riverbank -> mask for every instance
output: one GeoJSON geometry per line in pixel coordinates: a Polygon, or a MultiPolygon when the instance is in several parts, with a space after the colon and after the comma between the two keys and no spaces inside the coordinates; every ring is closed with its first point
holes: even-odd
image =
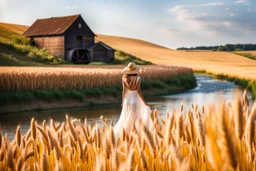
{"type": "Polygon", "coordinates": [[[229,82],[234,82],[235,84],[247,89],[251,90],[252,96],[252,97],[255,101],[256,97],[256,80],[252,80],[239,78],[237,77],[231,76],[224,74],[218,74],[210,72],[208,72],[204,70],[194,70],[195,73],[203,73],[211,75],[218,79],[222,80],[231,81],[229,82]]]}
{"type": "MultiPolygon", "coordinates": [[[[61,108],[82,107],[98,105],[120,103],[121,105],[121,99],[122,89],[121,85],[114,85],[116,86],[102,87],[98,87],[82,89],[51,90],[40,90],[32,91],[14,92],[10,92],[0,93],[0,113],[5,114],[26,111],[39,110],[43,110],[61,108]]],[[[194,88],[196,85],[196,80],[194,74],[183,74],[164,80],[166,81],[153,80],[149,80],[141,82],[141,87],[144,97],[155,96],[171,94],[180,93],[186,90],[194,88]]]]}

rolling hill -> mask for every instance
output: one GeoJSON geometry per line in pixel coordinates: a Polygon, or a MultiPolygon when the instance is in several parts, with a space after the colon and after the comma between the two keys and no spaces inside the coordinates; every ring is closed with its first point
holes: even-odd
{"type": "MultiPolygon", "coordinates": [[[[96,41],[101,41],[105,43],[118,50],[120,50],[138,57],[144,60],[150,61],[156,64],[175,65],[186,66],[191,67],[196,70],[202,70],[213,73],[218,74],[224,74],[241,78],[250,79],[256,80],[256,61],[245,57],[228,52],[197,51],[179,51],[167,48],[148,42],[142,40],[120,37],[116,36],[112,36],[97,34],[96,41]]],[[[17,25],[12,24],[0,23],[0,26],[20,34],[28,28],[27,26],[17,25]]]]}
{"type": "Polygon", "coordinates": [[[130,53],[141,58],[141,59],[145,59],[157,64],[178,65],[191,67],[196,70],[201,70],[212,73],[217,74],[226,74],[230,76],[240,77],[238,78],[252,79],[256,80],[256,61],[249,59],[245,57],[228,52],[199,51],[179,51],[166,48],[147,42],[140,40],[128,38],[113,36],[102,35],[98,34],[97,37],[98,41],[102,41],[116,49],[120,49],[128,53],[130,53]]]}
{"type": "Polygon", "coordinates": [[[22,34],[28,27],[29,26],[14,24],[4,23],[0,22],[0,27],[7,29],[10,31],[20,34],[22,34]]]}

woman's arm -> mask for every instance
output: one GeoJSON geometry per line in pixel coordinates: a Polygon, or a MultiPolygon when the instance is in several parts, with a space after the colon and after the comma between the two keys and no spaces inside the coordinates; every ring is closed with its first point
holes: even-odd
{"type": "Polygon", "coordinates": [[[122,85],[123,89],[122,94],[122,102],[121,106],[123,106],[124,99],[126,92],[126,86],[123,79],[122,80],[122,85]]]}
{"type": "Polygon", "coordinates": [[[137,84],[137,87],[138,85],[137,90],[139,95],[145,104],[145,105],[149,106],[146,102],[142,94],[140,86],[140,76],[137,84]]]}

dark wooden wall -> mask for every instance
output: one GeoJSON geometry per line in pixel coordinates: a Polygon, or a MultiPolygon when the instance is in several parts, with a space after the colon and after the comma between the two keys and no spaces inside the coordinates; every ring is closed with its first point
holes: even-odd
{"type": "Polygon", "coordinates": [[[90,29],[86,23],[84,21],[81,16],[68,28],[68,29],[65,33],[65,51],[76,48],[86,48],[94,44],[94,34],[90,29]],[[82,36],[82,44],[78,43],[77,42],[77,36],[82,36]],[[79,23],[81,23],[81,28],[77,27],[79,26],[79,23]]]}
{"type": "Polygon", "coordinates": [[[109,50],[108,53],[108,57],[111,63],[114,59],[114,50],[109,50]]]}
{"type": "Polygon", "coordinates": [[[63,58],[65,53],[64,46],[64,36],[51,36],[47,37],[34,37],[33,39],[35,44],[40,48],[46,49],[55,56],[58,57],[63,58]]]}
{"type": "Polygon", "coordinates": [[[93,61],[101,62],[105,62],[107,63],[112,62],[112,61],[114,57],[114,52],[113,50],[109,50],[102,46],[103,45],[98,44],[95,48],[94,46],[93,53],[93,61]]]}

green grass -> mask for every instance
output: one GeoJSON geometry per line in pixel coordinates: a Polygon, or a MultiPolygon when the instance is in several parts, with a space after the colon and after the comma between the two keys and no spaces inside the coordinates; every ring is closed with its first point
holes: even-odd
{"type": "Polygon", "coordinates": [[[97,66],[104,65],[109,65],[109,64],[102,62],[90,62],[89,65],[99,65],[97,66]]]}
{"type": "Polygon", "coordinates": [[[256,56],[252,55],[248,53],[240,53],[234,52],[234,54],[246,57],[250,59],[256,60],[256,56]]]}
{"type": "Polygon", "coordinates": [[[104,65],[115,65],[128,64],[130,62],[134,62],[139,65],[151,65],[152,63],[148,61],[143,60],[132,55],[119,50],[118,49],[115,53],[115,57],[114,61],[109,64],[108,63],[100,62],[92,62],[88,64],[91,65],[99,65],[97,66],[104,65]]]}
{"type": "MultiPolygon", "coordinates": [[[[68,99],[73,99],[82,102],[87,98],[97,98],[105,96],[108,96],[116,98],[121,98],[122,92],[122,88],[120,84],[115,86],[107,87],[98,87],[83,89],[79,89],[57,90],[39,90],[35,91],[15,92],[8,92],[0,93],[0,105],[13,104],[25,104],[30,103],[34,100],[40,100],[49,102],[50,101],[54,101],[68,99]]],[[[196,80],[193,74],[189,74],[187,75],[182,75],[171,78],[165,81],[143,81],[141,84],[141,88],[145,96],[147,96],[147,93],[150,92],[149,95],[165,95],[170,94],[179,93],[192,88],[196,86],[196,80]]]]}
{"type": "Polygon", "coordinates": [[[19,66],[35,65],[56,64],[63,64],[67,63],[66,61],[58,58],[56,58],[48,51],[43,49],[39,49],[36,47],[31,45],[31,39],[10,31],[2,27],[0,27],[0,66],[19,66]]]}
{"type": "Polygon", "coordinates": [[[252,80],[240,79],[241,78],[231,77],[226,75],[220,74],[213,74],[217,79],[226,80],[233,82],[238,85],[244,88],[246,88],[250,90],[251,90],[252,95],[253,99],[256,99],[256,81],[252,80]]]}
{"type": "Polygon", "coordinates": [[[119,50],[118,49],[115,53],[115,58],[113,62],[111,64],[115,65],[118,64],[128,64],[130,62],[134,62],[139,65],[148,65],[152,64],[151,62],[143,60],[132,55],[119,50]]]}

